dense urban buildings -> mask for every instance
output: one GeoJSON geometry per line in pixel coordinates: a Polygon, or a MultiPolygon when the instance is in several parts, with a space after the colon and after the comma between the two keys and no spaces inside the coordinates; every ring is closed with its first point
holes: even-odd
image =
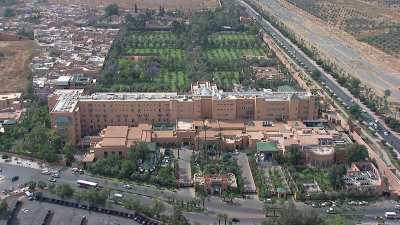
{"type": "Polygon", "coordinates": [[[9,93],[5,94],[0,94],[0,124],[7,125],[14,124],[20,119],[23,109],[21,95],[22,97],[22,93],[9,93]]]}
{"type": "Polygon", "coordinates": [[[281,92],[261,91],[225,92],[208,82],[200,82],[193,85],[190,93],[186,95],[174,93],[102,93],[86,94],[81,90],[58,90],[49,97],[49,107],[51,115],[52,127],[67,141],[77,144],[81,137],[96,134],[107,126],[134,126],[140,123],[162,123],[173,124],[180,120],[200,120],[204,119],[233,121],[238,120],[279,121],[316,119],[318,111],[318,97],[306,92],[281,92]]]}

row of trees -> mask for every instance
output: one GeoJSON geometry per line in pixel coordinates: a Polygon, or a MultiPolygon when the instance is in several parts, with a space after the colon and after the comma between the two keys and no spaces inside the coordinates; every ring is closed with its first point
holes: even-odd
{"type": "Polygon", "coordinates": [[[123,202],[123,206],[128,209],[134,210],[142,213],[148,216],[152,217],[156,217],[160,218],[161,214],[166,210],[166,207],[164,203],[158,200],[153,200],[152,204],[150,205],[145,205],[141,204],[139,200],[131,198],[125,198],[123,202]]]}
{"type": "Polygon", "coordinates": [[[110,190],[106,189],[101,189],[101,190],[93,188],[89,189],[85,189],[81,191],[75,191],[70,185],[66,184],[60,184],[56,185],[51,183],[50,185],[45,182],[41,181],[35,182],[36,181],[31,181],[26,184],[30,191],[34,191],[38,189],[41,190],[45,189],[47,187],[50,193],[56,195],[62,199],[74,198],[76,200],[80,202],[83,201],[88,203],[91,205],[104,205],[106,202],[110,194],[110,190]]]}
{"type": "Polygon", "coordinates": [[[322,218],[320,214],[314,211],[306,211],[308,210],[302,211],[298,210],[292,207],[288,207],[290,208],[279,210],[279,217],[275,218],[269,219],[262,224],[265,225],[346,225],[348,224],[343,217],[339,216],[334,216],[326,218],[327,219],[322,218]]]}

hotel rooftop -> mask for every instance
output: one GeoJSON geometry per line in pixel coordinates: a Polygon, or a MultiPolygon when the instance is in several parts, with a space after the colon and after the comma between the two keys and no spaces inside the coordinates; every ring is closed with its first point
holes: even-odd
{"type": "Polygon", "coordinates": [[[57,90],[54,95],[58,96],[58,102],[52,110],[54,112],[65,112],[63,111],[71,112],[79,101],[167,101],[171,100],[186,101],[190,101],[194,98],[199,97],[210,97],[221,100],[226,99],[253,98],[264,98],[270,101],[277,100],[277,101],[288,100],[295,96],[299,98],[306,98],[311,96],[312,94],[308,92],[273,92],[270,90],[252,91],[225,92],[222,90],[218,90],[217,85],[212,85],[208,82],[203,83],[198,83],[192,86],[191,92],[187,95],[182,95],[175,92],[135,92],[131,93],[127,92],[114,92],[94,93],[90,95],[84,95],[82,90],[57,90]]]}

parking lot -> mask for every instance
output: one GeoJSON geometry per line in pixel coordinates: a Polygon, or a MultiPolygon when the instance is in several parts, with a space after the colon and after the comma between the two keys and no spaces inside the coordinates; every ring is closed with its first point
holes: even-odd
{"type": "Polygon", "coordinates": [[[0,191],[9,190],[14,190],[18,188],[21,185],[33,180],[37,180],[40,175],[40,170],[37,170],[29,168],[12,165],[4,164],[5,163],[0,163],[1,172],[0,173],[0,191]],[[18,179],[12,181],[13,177],[18,179]]]}
{"type": "Polygon", "coordinates": [[[43,202],[33,201],[23,201],[22,207],[18,214],[16,219],[13,224],[14,225],[20,224],[41,225],[48,211],[50,210],[52,214],[49,225],[74,225],[81,224],[82,219],[85,217],[88,225],[123,225],[127,224],[131,225],[140,224],[131,219],[108,215],[104,214],[77,208],[68,207],[60,205],[43,202]]]}

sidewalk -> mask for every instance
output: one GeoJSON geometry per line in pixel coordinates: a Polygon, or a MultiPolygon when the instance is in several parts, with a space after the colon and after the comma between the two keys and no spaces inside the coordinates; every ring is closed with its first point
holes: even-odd
{"type": "Polygon", "coordinates": [[[242,173],[242,177],[244,181],[244,192],[250,194],[255,194],[255,196],[257,199],[258,201],[258,197],[256,194],[257,192],[256,187],[252,173],[251,174],[251,169],[249,164],[247,155],[244,153],[240,153],[240,154],[234,157],[235,158],[237,159],[237,163],[238,165],[241,169],[242,173]]]}

